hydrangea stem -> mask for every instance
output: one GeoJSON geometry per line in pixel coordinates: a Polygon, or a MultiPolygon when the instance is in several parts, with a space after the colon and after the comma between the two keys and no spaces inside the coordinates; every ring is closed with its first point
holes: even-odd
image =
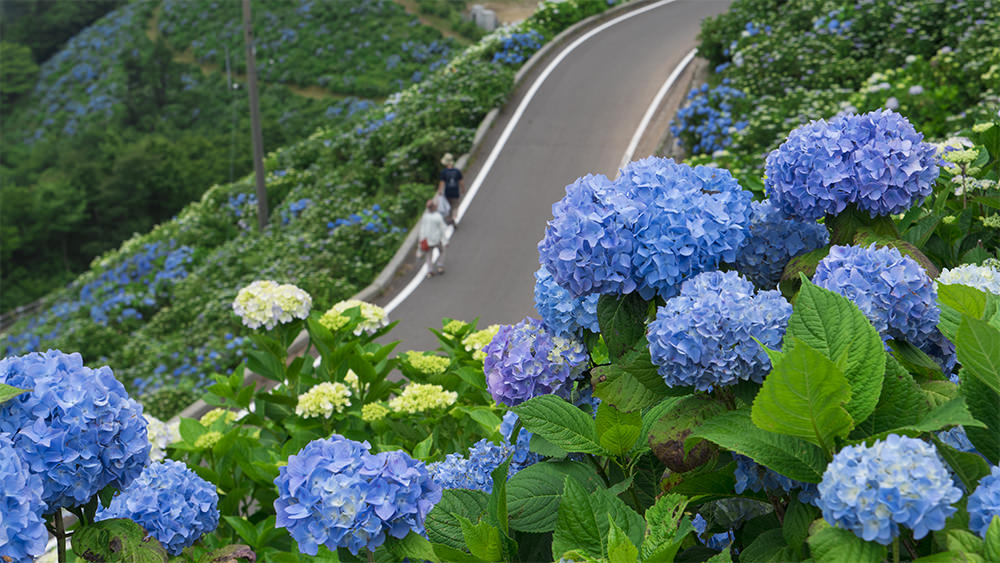
{"type": "Polygon", "coordinates": [[[899,548],[899,538],[897,535],[893,540],[893,545],[892,549],[893,557],[893,563],[900,563],[899,548]]]}
{"type": "Polygon", "coordinates": [[[57,509],[53,515],[56,540],[58,563],[66,563],[67,559],[66,550],[66,534],[61,509],[57,509]]]}

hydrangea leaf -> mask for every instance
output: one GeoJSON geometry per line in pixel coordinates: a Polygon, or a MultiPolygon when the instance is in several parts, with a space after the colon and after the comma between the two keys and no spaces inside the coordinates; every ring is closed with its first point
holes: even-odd
{"type": "Polygon", "coordinates": [[[553,533],[552,544],[552,553],[554,560],[559,560],[564,553],[573,550],[581,551],[590,557],[601,558],[603,544],[595,513],[595,509],[591,502],[590,493],[572,477],[567,476],[565,480],[564,491],[559,507],[556,526],[553,533]]]}
{"type": "Polygon", "coordinates": [[[681,399],[678,397],[668,397],[645,411],[642,415],[642,425],[638,442],[633,453],[645,452],[649,450],[648,437],[651,429],[656,422],[674,406],[676,402],[681,399]]]}
{"type": "Polygon", "coordinates": [[[428,514],[424,524],[429,538],[432,542],[441,543],[453,548],[460,550],[464,548],[464,543],[461,525],[453,515],[459,514],[474,522],[478,521],[487,509],[489,496],[483,491],[463,489],[447,489],[443,491],[441,500],[428,514]]]}
{"type": "Polygon", "coordinates": [[[493,470],[491,474],[493,485],[488,501],[486,519],[497,527],[505,534],[509,533],[508,503],[506,490],[510,463],[509,458],[493,470]]]}
{"type": "Polygon", "coordinates": [[[887,553],[886,547],[874,542],[866,542],[850,531],[834,527],[821,518],[813,524],[807,541],[813,559],[818,563],[849,561],[856,563],[879,563],[886,559],[887,553]]]}
{"type": "Polygon", "coordinates": [[[842,371],[850,386],[850,399],[844,408],[854,421],[862,421],[872,414],[878,401],[884,372],[885,357],[883,345],[878,333],[858,307],[848,299],[836,293],[819,287],[804,279],[787,328],[785,350],[791,338],[799,339],[828,358],[838,360],[846,353],[842,371]]]}
{"type": "Polygon", "coordinates": [[[678,494],[667,494],[660,497],[655,504],[646,510],[645,517],[647,524],[646,536],[641,546],[643,561],[672,561],[682,541],[691,528],[689,520],[683,520],[683,513],[688,503],[687,498],[678,494]],[[688,526],[681,526],[684,522],[688,526]]]}
{"type": "Polygon", "coordinates": [[[643,345],[621,357],[618,363],[595,367],[591,372],[595,395],[603,401],[610,403],[624,411],[638,410],[652,405],[668,396],[675,396],[690,393],[690,388],[671,388],[666,385],[662,376],[658,373],[657,368],[651,361],[648,347],[643,345]]]}
{"type": "Polygon", "coordinates": [[[783,551],[788,547],[784,539],[781,528],[774,528],[766,530],[762,533],[748,536],[754,539],[745,548],[741,553],[741,560],[752,561],[781,561],[790,558],[788,557],[782,558],[783,551]]]}
{"type": "Polygon", "coordinates": [[[845,436],[854,427],[854,421],[844,408],[851,396],[851,388],[844,374],[830,359],[797,338],[786,339],[786,349],[781,360],[766,378],[753,404],[752,420],[760,429],[802,438],[827,450],[833,446],[833,438],[845,436]]]}
{"type": "Polygon", "coordinates": [[[858,439],[897,428],[915,424],[930,410],[928,399],[908,371],[904,368],[892,356],[887,356],[885,373],[879,401],[872,415],[858,425],[851,437],[858,439]]]}
{"type": "Polygon", "coordinates": [[[920,387],[932,408],[935,408],[953,399],[958,396],[958,389],[956,385],[949,381],[936,380],[921,383],[920,387]]]}
{"type": "Polygon", "coordinates": [[[994,391],[1000,393],[1000,329],[995,328],[984,321],[964,315],[959,327],[955,343],[959,361],[970,375],[979,379],[994,391]]]}
{"type": "Polygon", "coordinates": [[[434,545],[428,540],[418,533],[412,531],[401,539],[397,539],[391,536],[387,539],[385,546],[392,554],[401,559],[405,558],[409,558],[421,561],[429,561],[435,563],[440,563],[441,557],[436,554],[434,545]]]}
{"type": "Polygon", "coordinates": [[[166,562],[168,558],[166,551],[154,537],[148,535],[140,525],[128,519],[121,518],[105,520],[83,527],[74,533],[72,545],[73,551],[77,556],[89,561],[130,561],[136,563],[152,563],[166,562]]]}
{"type": "Polygon", "coordinates": [[[598,408],[596,416],[596,434],[599,442],[611,455],[619,456],[631,451],[640,433],[642,421],[641,416],[638,412],[624,412],[617,409],[612,405],[602,402],[598,408]]]}
{"type": "Polygon", "coordinates": [[[974,534],[966,530],[958,529],[949,529],[946,533],[946,546],[951,551],[961,553],[981,553],[983,545],[983,541],[974,534]]]}
{"type": "Polygon", "coordinates": [[[967,315],[973,318],[982,319],[986,310],[987,300],[986,293],[970,286],[957,284],[937,284],[938,302],[941,309],[941,318],[938,326],[950,340],[954,340],[961,321],[961,315],[967,315]]]}
{"type": "Polygon", "coordinates": [[[723,447],[751,458],[755,461],[791,479],[812,483],[819,483],[827,465],[826,454],[819,448],[804,440],[787,435],[777,434],[760,429],[752,422],[750,409],[739,409],[716,416],[702,423],[686,441],[685,447],[698,438],[707,439],[723,447]]]}
{"type": "Polygon", "coordinates": [[[984,538],[984,555],[988,561],[1000,561],[1000,516],[994,515],[984,538]]]}
{"type": "Polygon", "coordinates": [[[555,445],[569,452],[600,454],[606,453],[604,449],[597,441],[594,420],[580,409],[560,398],[552,395],[542,395],[528,400],[512,409],[520,418],[525,429],[540,436],[555,445]]]}
{"type": "Polygon", "coordinates": [[[498,528],[484,521],[474,524],[461,515],[454,514],[462,528],[465,543],[473,556],[486,561],[498,561],[502,559],[501,532],[498,528]]]}
{"type": "Polygon", "coordinates": [[[891,350],[895,360],[902,364],[906,369],[919,377],[921,381],[937,379],[941,379],[943,376],[941,368],[931,357],[911,343],[901,340],[892,339],[887,342],[887,344],[891,350]]]}
{"type": "Polygon", "coordinates": [[[818,511],[812,506],[799,501],[790,503],[785,513],[782,525],[782,534],[788,546],[795,552],[798,560],[803,558],[802,548],[808,536],[810,525],[818,516],[818,511]]]}
{"type": "Polygon", "coordinates": [[[571,476],[590,491],[603,487],[603,482],[592,466],[578,462],[565,461],[561,462],[544,462],[533,464],[520,471],[510,478],[507,484],[510,527],[519,531],[533,533],[550,532],[555,529],[560,501],[563,495],[566,476],[571,476]]]}
{"type": "Polygon", "coordinates": [[[606,515],[609,521],[609,531],[607,539],[607,558],[609,563],[635,563],[638,558],[638,549],[631,541],[622,529],[611,519],[610,515],[606,515]]]}
{"type": "Polygon", "coordinates": [[[241,544],[234,544],[217,549],[203,555],[198,559],[198,563],[236,563],[245,559],[251,563],[255,562],[257,557],[255,553],[249,546],[241,544]]]}
{"type": "Polygon", "coordinates": [[[985,428],[969,427],[965,429],[968,437],[978,451],[994,464],[1000,463],[1000,411],[997,407],[1000,403],[1000,395],[988,387],[981,381],[973,377],[966,376],[961,378],[960,391],[965,398],[970,414],[985,424],[985,428]]]}
{"type": "Polygon", "coordinates": [[[0,384],[0,404],[1,404],[23,393],[29,392],[29,389],[22,389],[1,383],[0,384]]]}
{"type": "Polygon", "coordinates": [[[631,348],[645,336],[645,322],[648,311],[648,304],[638,293],[634,292],[623,296],[608,294],[600,296],[597,306],[597,316],[602,335],[612,358],[618,359],[625,355],[631,348]]]}
{"type": "Polygon", "coordinates": [[[960,451],[946,444],[935,436],[930,436],[938,453],[969,491],[974,491],[980,479],[989,474],[990,470],[988,463],[980,456],[974,453],[960,451]]]}

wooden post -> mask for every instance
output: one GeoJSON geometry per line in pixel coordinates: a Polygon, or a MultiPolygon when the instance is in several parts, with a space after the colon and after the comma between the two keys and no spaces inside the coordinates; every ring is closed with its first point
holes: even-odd
{"type": "Polygon", "coordinates": [[[250,0],[243,0],[242,4],[244,36],[246,47],[246,70],[248,82],[249,101],[251,116],[251,128],[254,153],[253,157],[256,182],[256,192],[258,204],[258,230],[263,231],[267,223],[268,209],[263,163],[263,151],[259,107],[251,15],[250,0]]]}

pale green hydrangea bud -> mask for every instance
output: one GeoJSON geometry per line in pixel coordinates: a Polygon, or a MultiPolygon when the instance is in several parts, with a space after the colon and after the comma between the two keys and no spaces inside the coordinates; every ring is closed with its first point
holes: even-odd
{"type": "Polygon", "coordinates": [[[244,325],[252,329],[262,326],[270,330],[278,324],[288,323],[295,319],[303,319],[307,317],[312,305],[311,298],[308,293],[291,284],[278,284],[269,280],[259,280],[241,289],[233,303],[233,310],[241,319],[244,325]]]}
{"type": "Polygon", "coordinates": [[[389,401],[389,406],[393,411],[411,414],[428,410],[450,406],[457,400],[457,393],[445,390],[440,385],[411,383],[400,394],[389,401]]]}
{"type": "Polygon", "coordinates": [[[455,335],[459,333],[465,329],[469,325],[466,322],[458,320],[452,320],[444,325],[443,329],[444,333],[451,335],[455,335]]]}
{"type": "Polygon", "coordinates": [[[345,384],[337,382],[324,382],[314,386],[308,391],[298,397],[298,403],[295,410],[296,414],[305,418],[317,417],[328,418],[335,412],[339,413],[343,411],[344,407],[351,405],[350,400],[351,392],[345,384]]]}
{"type": "Polygon", "coordinates": [[[406,362],[410,364],[413,368],[426,375],[438,375],[445,372],[450,364],[450,358],[426,354],[414,351],[410,351],[405,354],[406,362]]]}
{"type": "Polygon", "coordinates": [[[485,329],[474,332],[470,334],[462,341],[466,351],[471,352],[474,358],[481,361],[485,359],[485,353],[481,352],[485,346],[491,342],[498,332],[500,328],[500,324],[494,324],[485,329]]]}
{"type": "Polygon", "coordinates": [[[369,423],[383,419],[390,411],[390,409],[380,403],[369,403],[362,406],[362,420],[369,423]]]}
{"type": "Polygon", "coordinates": [[[224,420],[224,423],[228,425],[236,421],[238,417],[236,412],[229,410],[220,408],[216,408],[204,414],[199,421],[203,426],[208,427],[212,426],[218,420],[224,420]]]}
{"type": "Polygon", "coordinates": [[[194,447],[198,449],[209,449],[215,446],[216,443],[223,437],[223,433],[218,431],[209,431],[197,438],[195,442],[194,447]]]}
{"type": "Polygon", "coordinates": [[[353,331],[356,336],[363,333],[372,334],[388,324],[387,314],[384,309],[375,305],[354,299],[349,299],[336,304],[320,318],[320,323],[327,328],[334,332],[343,328],[350,322],[350,318],[344,314],[347,310],[358,307],[360,308],[361,319],[353,331]]]}

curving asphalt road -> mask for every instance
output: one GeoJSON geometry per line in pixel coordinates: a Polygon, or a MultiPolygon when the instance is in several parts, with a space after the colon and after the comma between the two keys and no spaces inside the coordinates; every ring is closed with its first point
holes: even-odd
{"type": "MultiPolygon", "coordinates": [[[[725,11],[731,0],[677,0],[606,28],[571,52],[542,84],[521,117],[471,203],[447,249],[446,274],[424,281],[389,316],[401,322],[389,337],[403,341],[396,351],[436,349],[438,341],[426,327],[440,328],[442,317],[470,320],[479,317],[480,328],[493,323],[510,324],[535,313],[533,304],[534,272],[538,269],[537,244],[551,215],[551,204],[563,197],[565,186],[586,173],[602,173],[614,179],[620,160],[642,118],[664,80],[695,45],[701,19],[725,11]]],[[[505,106],[470,170],[466,171],[466,187],[470,184],[534,78],[529,76],[511,101],[505,106]]],[[[396,293],[392,291],[378,302],[385,306],[396,293]]]]}

